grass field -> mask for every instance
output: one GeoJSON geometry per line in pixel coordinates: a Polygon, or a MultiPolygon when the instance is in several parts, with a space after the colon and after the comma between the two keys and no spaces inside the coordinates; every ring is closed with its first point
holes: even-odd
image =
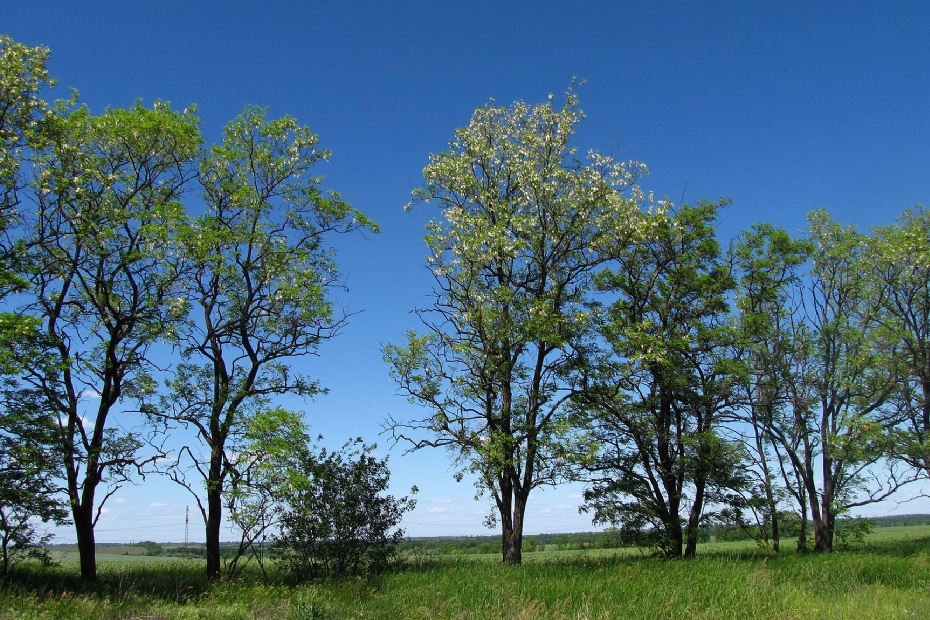
{"type": "Polygon", "coordinates": [[[274,576],[266,585],[257,571],[238,581],[208,585],[203,578],[204,566],[200,560],[169,560],[112,554],[100,555],[100,583],[91,590],[80,585],[75,562],[68,560],[59,569],[45,570],[33,566],[4,583],[0,595],[0,618],[137,619],[266,619],[313,620],[345,618],[372,619],[583,619],[618,618],[624,620],[674,618],[716,619],[867,618],[930,618],[930,526],[878,528],[862,549],[840,553],[769,556],[744,543],[716,543],[699,549],[700,557],[689,561],[664,561],[631,550],[551,551],[527,554],[524,566],[502,566],[497,556],[433,557],[409,563],[405,569],[375,577],[291,587],[274,576]]]}

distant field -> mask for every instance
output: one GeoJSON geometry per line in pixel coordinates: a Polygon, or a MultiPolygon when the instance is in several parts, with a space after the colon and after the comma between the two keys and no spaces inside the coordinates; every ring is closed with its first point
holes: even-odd
{"type": "MultiPolygon", "coordinates": [[[[97,562],[147,562],[173,560],[191,562],[196,560],[162,556],[147,556],[141,547],[126,545],[120,546],[102,545],[97,548],[97,562]]],[[[545,551],[524,552],[524,561],[531,561],[535,558],[588,556],[593,555],[613,555],[650,556],[650,550],[636,548],[612,549],[556,550],[550,544],[545,551]]],[[[904,541],[930,537],[930,525],[907,525],[909,526],[877,527],[866,539],[866,543],[878,543],[899,540],[904,541]]],[[[754,541],[743,541],[699,543],[698,553],[733,554],[754,553],[758,548],[754,541]]],[[[76,561],[80,558],[75,544],[70,546],[56,546],[51,548],[53,557],[60,561],[76,561]]],[[[470,554],[463,557],[499,559],[499,552],[480,554],[470,554]]],[[[794,539],[782,539],[782,547],[789,551],[794,547],[794,539]]]]}
{"type": "Polygon", "coordinates": [[[866,538],[867,542],[873,542],[914,539],[930,537],[930,525],[916,525],[912,526],[878,527],[866,538]]]}

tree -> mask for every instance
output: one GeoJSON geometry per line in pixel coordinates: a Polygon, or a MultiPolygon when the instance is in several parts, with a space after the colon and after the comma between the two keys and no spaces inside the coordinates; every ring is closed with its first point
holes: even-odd
{"type": "Polygon", "coordinates": [[[569,474],[566,443],[575,425],[567,403],[574,393],[568,375],[575,347],[588,335],[589,317],[585,307],[592,273],[611,251],[628,240],[641,196],[634,182],[646,169],[635,161],[624,164],[592,152],[585,163],[577,158],[571,142],[582,116],[575,93],[569,90],[565,105],[557,111],[551,101],[534,107],[518,101],[510,109],[491,105],[476,110],[469,125],[457,131],[448,151],[432,156],[424,171],[425,186],[413,192],[414,201],[437,202],[443,219],[429,223],[426,239],[430,252],[427,262],[437,284],[433,307],[417,311],[427,333],[409,333],[406,345],[388,345],[383,352],[401,392],[430,411],[426,417],[407,422],[390,419],[385,423],[396,441],[408,441],[411,449],[448,447],[466,472],[476,475],[479,493],[490,492],[495,508],[488,522],[501,521],[503,561],[520,564],[525,511],[531,489],[555,483],[569,474]]]}
{"type": "Polygon", "coordinates": [[[888,406],[897,384],[894,345],[879,324],[880,305],[870,282],[865,237],[853,228],[845,228],[834,222],[824,210],[809,214],[810,268],[805,277],[797,281],[794,294],[800,302],[790,308],[773,363],[785,390],[784,405],[762,420],[769,439],[782,448],[804,490],[797,497],[807,499],[814,531],[814,550],[831,551],[837,516],[850,509],[884,499],[914,478],[911,473],[899,469],[891,458],[902,438],[897,428],[897,418],[888,406]]]}
{"type": "Polygon", "coordinates": [[[184,258],[182,289],[171,311],[186,318],[173,332],[182,358],[168,382],[169,392],[159,405],[148,407],[153,418],[193,429],[205,453],[190,445],[183,448],[172,476],[195,496],[206,526],[207,574],[212,579],[219,578],[221,569],[219,546],[224,494],[231,475],[236,480],[236,465],[230,454],[239,450],[248,421],[267,408],[269,396],[285,394],[312,396],[323,391],[317,383],[293,371],[288,361],[317,351],[321,343],[335,336],[347,318],[335,312],[327,293],[338,285],[336,264],[326,242],[328,234],[378,228],[333,191],[325,195],[319,188],[321,178],[312,174],[314,165],[330,156],[317,148],[317,137],[290,117],[267,121],[264,109],[249,107],[225,128],[222,144],[213,146],[202,158],[198,175],[206,211],[181,230],[177,252],[184,258]],[[201,497],[199,479],[205,484],[205,498],[201,497]]]}
{"type": "Polygon", "coordinates": [[[728,265],[722,260],[713,225],[722,202],[667,207],[641,215],[643,235],[595,278],[602,295],[595,303],[596,314],[602,317],[598,331],[606,350],[588,354],[595,362],[582,369],[583,395],[576,401],[592,420],[592,432],[600,447],[593,460],[585,464],[587,482],[584,510],[593,510],[595,521],[634,530],[651,529],[658,545],[669,557],[693,557],[707,504],[724,502],[726,489],[744,484],[738,470],[739,454],[722,436],[719,427],[733,405],[736,368],[730,358],[732,333],[729,327],[727,298],[734,286],[728,265]]]}
{"type": "MultiPolygon", "coordinates": [[[[62,472],[56,466],[53,451],[57,441],[56,431],[33,392],[24,391],[17,381],[25,363],[39,362],[44,348],[38,331],[39,319],[4,311],[0,316],[0,376],[3,382],[0,405],[0,546],[3,550],[0,569],[5,574],[16,558],[39,553],[38,549],[48,538],[37,529],[37,521],[65,524],[68,515],[55,495],[58,490],[56,478],[62,472]]],[[[43,127],[49,106],[38,96],[41,90],[54,84],[47,72],[48,48],[30,48],[0,34],[0,300],[6,299],[10,293],[22,291],[26,285],[23,272],[24,242],[16,233],[20,219],[17,211],[27,179],[22,166],[43,147],[43,127]]]]}
{"type": "Polygon", "coordinates": [[[153,108],[110,109],[96,117],[83,107],[68,111],[62,104],[47,119],[47,147],[37,155],[37,173],[30,185],[30,198],[36,203],[36,215],[26,218],[23,235],[28,246],[28,288],[20,297],[22,314],[39,317],[39,331],[47,346],[41,363],[34,359],[20,360],[22,383],[39,396],[42,410],[58,426],[60,435],[54,455],[62,466],[81,559],[82,579],[95,581],[94,528],[105,500],[143,464],[135,454],[141,445],[139,437],[119,429],[132,424],[113,425],[112,415],[124,417],[123,400],[139,398],[152,387],[150,347],[171,330],[171,313],[166,311],[166,301],[177,293],[177,278],[169,267],[171,239],[184,217],[179,198],[191,174],[190,161],[200,142],[197,118],[190,112],[178,112],[158,101],[153,108]],[[108,485],[102,499],[96,495],[100,483],[108,485]]]}
{"type": "Polygon", "coordinates": [[[875,228],[873,237],[869,241],[867,264],[869,280],[875,288],[879,303],[878,321],[887,332],[887,337],[896,344],[899,380],[892,396],[892,405],[906,427],[907,439],[899,448],[900,456],[911,465],[930,473],[930,214],[921,207],[905,210],[895,225],[875,228]]]}
{"type": "Polygon", "coordinates": [[[799,548],[806,546],[806,496],[801,485],[791,484],[785,468],[785,452],[797,452],[800,440],[796,433],[785,433],[785,445],[772,441],[770,427],[778,422],[778,414],[790,401],[786,379],[786,347],[790,346],[790,317],[797,300],[791,299],[800,279],[799,271],[814,248],[805,240],[795,240],[785,231],[768,224],[759,224],[743,234],[731,247],[731,258],[738,276],[736,296],[740,342],[735,355],[744,362],[742,406],[736,420],[748,423],[747,447],[757,464],[764,506],[761,512],[763,528],[773,541],[773,550],[777,553],[780,547],[779,505],[782,494],[775,482],[780,471],[790,493],[796,497],[801,513],[799,548]]]}
{"type": "Polygon", "coordinates": [[[46,561],[48,557],[42,548],[52,537],[40,531],[38,523],[54,523],[59,525],[68,524],[68,512],[57,496],[60,491],[59,477],[61,473],[54,450],[58,443],[58,430],[45,413],[40,399],[34,391],[24,391],[12,381],[2,390],[3,401],[0,405],[0,549],[2,553],[0,560],[0,574],[5,574],[15,561],[24,557],[37,557],[46,561]]]}
{"type": "Polygon", "coordinates": [[[396,529],[405,512],[415,507],[415,501],[406,497],[398,499],[382,493],[388,489],[389,475],[386,459],[379,459],[370,454],[377,446],[364,446],[359,439],[346,444],[340,451],[328,452],[324,449],[317,455],[306,450],[300,460],[300,477],[294,479],[284,496],[285,510],[281,520],[281,534],[275,541],[275,549],[287,572],[298,579],[333,578],[383,570],[398,544],[403,538],[403,529],[396,529]]]}

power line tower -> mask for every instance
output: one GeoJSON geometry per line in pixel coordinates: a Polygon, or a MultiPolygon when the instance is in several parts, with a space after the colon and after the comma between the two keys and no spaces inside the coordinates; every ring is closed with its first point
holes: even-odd
{"type": "Polygon", "coordinates": [[[186,506],[185,517],[185,556],[190,556],[189,547],[189,506],[186,506]]]}

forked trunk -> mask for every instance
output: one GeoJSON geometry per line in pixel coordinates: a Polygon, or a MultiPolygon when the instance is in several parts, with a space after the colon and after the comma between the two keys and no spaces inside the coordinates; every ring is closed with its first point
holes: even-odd
{"type": "Polygon", "coordinates": [[[522,547],[524,516],[527,498],[521,493],[515,493],[512,518],[506,518],[502,514],[502,557],[504,563],[518,565],[522,563],[522,547]]]}
{"type": "Polygon", "coordinates": [[[833,535],[833,519],[827,510],[824,510],[824,515],[820,518],[815,518],[813,523],[814,529],[814,550],[820,552],[825,552],[832,551],[833,535]]]}

